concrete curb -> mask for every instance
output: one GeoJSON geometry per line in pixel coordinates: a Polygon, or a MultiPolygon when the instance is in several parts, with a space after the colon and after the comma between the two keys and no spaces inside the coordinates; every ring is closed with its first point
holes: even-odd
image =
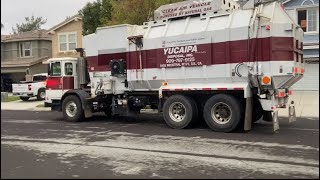
{"type": "Polygon", "coordinates": [[[18,110],[35,111],[49,111],[52,109],[43,107],[40,108],[36,106],[41,105],[45,104],[44,103],[43,101],[34,101],[34,100],[23,102],[25,101],[17,100],[19,101],[5,102],[1,102],[1,110],[18,110]]]}

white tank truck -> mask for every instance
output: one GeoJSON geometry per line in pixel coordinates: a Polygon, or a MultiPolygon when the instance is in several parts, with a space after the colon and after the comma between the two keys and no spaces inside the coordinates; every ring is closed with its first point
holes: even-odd
{"type": "Polygon", "coordinates": [[[168,126],[178,129],[186,128],[203,118],[211,129],[218,132],[232,132],[238,127],[251,130],[251,123],[263,118],[268,121],[273,121],[274,130],[278,130],[277,112],[279,108],[284,108],[290,104],[291,121],[295,119],[293,111],[294,104],[287,101],[292,93],[291,86],[302,78],[304,73],[303,52],[303,31],[289,16],[279,2],[274,2],[255,4],[251,1],[241,7],[238,3],[231,0],[193,0],[162,6],[155,11],[155,20],[139,25],[121,25],[98,28],[95,33],[83,37],[83,47],[76,50],[81,53],[81,58],[61,58],[49,60],[49,76],[46,89],[46,106],[50,106],[54,110],[62,111],[65,121],[80,121],[92,116],[96,112],[105,112],[108,116],[125,115],[132,113],[138,113],[147,106],[159,110],[168,126]]]}

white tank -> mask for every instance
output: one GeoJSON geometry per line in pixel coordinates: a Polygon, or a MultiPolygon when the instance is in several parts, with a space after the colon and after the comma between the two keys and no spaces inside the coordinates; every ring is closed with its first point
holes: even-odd
{"type": "Polygon", "coordinates": [[[293,21],[277,2],[263,4],[251,9],[243,9],[236,2],[225,0],[192,1],[163,6],[156,10],[155,15],[156,21],[147,22],[140,26],[134,25],[125,25],[106,27],[97,29],[96,33],[84,37],[83,41],[89,67],[92,87],[96,87],[97,83],[103,79],[112,79],[115,90],[106,93],[120,94],[126,91],[156,91],[160,89],[173,89],[224,88],[228,89],[248,86],[250,80],[253,86],[257,86],[258,80],[247,79],[249,74],[258,79],[265,75],[271,76],[273,80],[273,89],[286,88],[291,86],[302,77],[303,71],[302,53],[303,31],[293,21]],[[116,77],[111,76],[111,69],[109,64],[112,59],[125,59],[127,71],[126,76],[116,77]],[[125,81],[129,82],[126,88],[125,81]],[[162,87],[164,82],[167,87],[162,87]]]}

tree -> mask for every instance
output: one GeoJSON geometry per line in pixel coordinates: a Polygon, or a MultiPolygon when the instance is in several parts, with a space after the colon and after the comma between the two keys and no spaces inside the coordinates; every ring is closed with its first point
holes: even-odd
{"type": "Polygon", "coordinates": [[[113,10],[112,17],[112,21],[110,22],[105,25],[125,24],[125,23],[129,24],[133,24],[142,25],[143,23],[154,19],[154,11],[159,7],[162,5],[167,4],[183,1],[184,0],[113,0],[112,3],[113,10]]]}
{"type": "Polygon", "coordinates": [[[43,17],[36,17],[36,19],[33,15],[29,18],[30,17],[25,17],[25,23],[17,24],[16,25],[16,29],[14,28],[12,28],[13,32],[14,33],[16,34],[17,33],[29,31],[35,30],[39,30],[43,24],[44,24],[48,21],[47,20],[42,18],[43,17]]]}
{"type": "Polygon", "coordinates": [[[79,12],[80,15],[82,15],[83,29],[83,35],[85,35],[93,33],[96,31],[96,28],[100,27],[105,24],[109,22],[111,19],[112,7],[111,0],[98,0],[94,2],[88,2],[79,12]]]}
{"type": "Polygon", "coordinates": [[[98,27],[110,25],[125,24],[136,24],[140,25],[148,21],[153,20],[154,15],[154,11],[161,5],[173,3],[182,1],[184,0],[98,0],[94,2],[88,2],[79,12],[80,15],[82,15],[83,29],[83,35],[87,35],[95,32],[98,27]]]}

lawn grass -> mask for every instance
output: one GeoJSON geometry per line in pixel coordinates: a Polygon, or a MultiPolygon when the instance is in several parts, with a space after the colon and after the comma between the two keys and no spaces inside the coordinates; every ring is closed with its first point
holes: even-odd
{"type": "Polygon", "coordinates": [[[20,97],[18,96],[8,96],[8,99],[1,102],[10,102],[20,100],[20,97]]]}
{"type": "Polygon", "coordinates": [[[44,104],[40,104],[35,107],[39,108],[44,108],[45,107],[44,104]]]}

